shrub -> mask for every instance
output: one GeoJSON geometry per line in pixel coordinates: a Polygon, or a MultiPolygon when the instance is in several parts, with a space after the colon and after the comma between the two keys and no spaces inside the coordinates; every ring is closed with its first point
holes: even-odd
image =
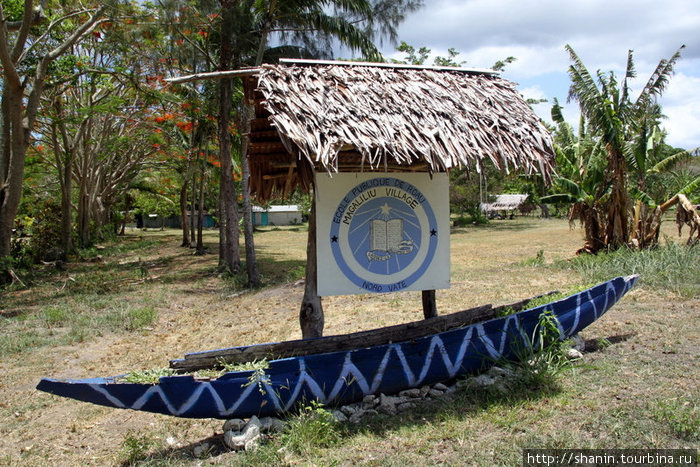
{"type": "Polygon", "coordinates": [[[514,386],[523,386],[529,389],[552,389],[557,387],[557,376],[568,364],[569,360],[564,353],[565,344],[561,339],[557,318],[550,310],[545,310],[540,314],[538,322],[530,336],[526,336],[522,339],[513,339],[513,357],[507,361],[500,363],[504,366],[512,368],[517,376],[514,386]]]}
{"type": "Polygon", "coordinates": [[[146,306],[148,307],[141,307],[127,310],[124,325],[125,330],[130,331],[139,330],[152,324],[156,321],[158,314],[157,310],[155,308],[146,306]]]}
{"type": "Polygon", "coordinates": [[[148,457],[148,451],[155,447],[156,443],[154,439],[149,435],[148,435],[130,430],[127,433],[122,443],[122,453],[128,465],[132,465],[139,461],[144,460],[148,457]]]}
{"type": "Polygon", "coordinates": [[[47,260],[52,261],[58,259],[65,259],[65,253],[61,248],[61,206],[52,200],[46,200],[37,211],[36,216],[31,228],[32,233],[29,243],[29,247],[34,257],[34,261],[47,260]]]}
{"type": "Polygon", "coordinates": [[[325,448],[334,446],[340,441],[341,436],[334,416],[319,403],[314,401],[308,406],[303,407],[298,415],[289,422],[288,429],[283,438],[283,444],[292,451],[300,455],[307,456],[311,455],[316,448],[325,448]]]}

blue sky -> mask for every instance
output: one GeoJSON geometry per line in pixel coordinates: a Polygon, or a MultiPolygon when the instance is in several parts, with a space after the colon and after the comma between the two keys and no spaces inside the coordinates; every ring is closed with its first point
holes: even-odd
{"type": "MultiPolygon", "coordinates": [[[[423,9],[410,15],[399,29],[399,38],[416,47],[427,46],[436,55],[446,56],[448,48],[453,47],[462,54],[456,59],[467,61],[466,67],[487,68],[500,59],[511,56],[518,60],[508,66],[502,76],[517,83],[524,97],[556,99],[566,104],[569,82],[567,71],[570,62],[564,46],[570,44],[592,73],[599,69],[621,75],[624,70],[628,48],[633,50],[638,78],[632,84],[634,91],[641,89],[661,58],[668,58],[684,43],[685,49],[661,101],[667,118],[664,122],[668,144],[688,149],[700,146],[700,0],[577,0],[426,0],[423,9]]],[[[575,104],[565,106],[566,119],[573,124],[577,122],[578,110],[575,104]]],[[[388,44],[381,49],[385,56],[400,59],[404,56],[388,44]]],[[[541,104],[534,107],[539,115],[548,120],[551,104],[541,104]]]]}

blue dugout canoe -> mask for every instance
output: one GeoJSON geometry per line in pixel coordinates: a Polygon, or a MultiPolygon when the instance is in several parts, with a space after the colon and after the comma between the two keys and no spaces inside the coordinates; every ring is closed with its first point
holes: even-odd
{"type": "Polygon", "coordinates": [[[161,377],[158,384],[138,384],[125,382],[119,377],[62,380],[45,378],[38,384],[37,389],[60,396],[111,407],[144,411],[189,418],[245,418],[253,415],[264,416],[283,413],[312,400],[331,405],[351,403],[360,400],[367,394],[392,394],[405,389],[450,380],[463,375],[482,371],[500,360],[515,357],[513,353],[527,345],[543,313],[549,310],[556,319],[560,339],[565,339],[577,333],[600,317],[637,283],[638,275],[616,278],[566,298],[510,315],[407,341],[343,351],[271,360],[266,370],[230,372],[212,380],[203,380],[187,375],[161,377]]]}

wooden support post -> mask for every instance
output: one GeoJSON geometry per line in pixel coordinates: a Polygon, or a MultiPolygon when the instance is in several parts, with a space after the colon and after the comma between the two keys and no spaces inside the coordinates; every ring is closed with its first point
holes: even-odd
{"type": "Polygon", "coordinates": [[[307,247],[307,258],[304,295],[302,301],[299,318],[303,339],[321,337],[323,333],[324,322],[324,318],[321,300],[317,292],[317,265],[316,242],[316,195],[315,190],[312,193],[312,202],[309,220],[309,225],[307,247]]]}
{"type": "Polygon", "coordinates": [[[422,290],[422,301],[424,317],[426,319],[431,318],[439,316],[438,315],[436,304],[436,299],[435,290],[422,290]]]}

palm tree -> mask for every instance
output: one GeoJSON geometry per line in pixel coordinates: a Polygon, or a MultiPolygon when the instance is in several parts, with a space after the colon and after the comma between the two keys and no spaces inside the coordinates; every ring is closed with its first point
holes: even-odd
{"type": "Polygon", "coordinates": [[[628,52],[626,70],[621,84],[612,71],[606,74],[598,71],[595,80],[572,48],[567,44],[567,50],[573,63],[569,69],[571,84],[569,98],[578,101],[583,115],[604,148],[607,156],[607,165],[605,173],[605,185],[610,184],[609,195],[599,191],[596,199],[601,200],[606,195],[604,218],[605,234],[603,240],[603,247],[614,249],[630,243],[630,221],[628,217],[630,210],[628,191],[629,167],[646,167],[647,152],[638,150],[647,143],[659,124],[660,109],[657,100],[664,91],[683,46],[669,59],[662,59],[635,101],[631,99],[628,81],[636,76],[632,52],[628,52]]]}
{"type": "MultiPolygon", "coordinates": [[[[258,66],[264,62],[266,53],[269,59],[283,50],[288,51],[291,46],[310,56],[329,56],[333,39],[360,54],[369,60],[381,60],[381,55],[372,40],[378,31],[392,40],[396,39],[396,28],[406,12],[417,9],[421,4],[421,0],[336,0],[332,1],[308,0],[257,0],[252,15],[248,15],[247,19],[260,18],[260,36],[254,65],[258,66]],[[267,49],[268,35],[277,33],[285,46],[267,49]],[[329,15],[329,5],[334,8],[329,15]]],[[[322,336],[324,322],[322,305],[316,289],[315,246],[315,200],[312,205],[309,223],[309,238],[305,290],[300,311],[300,321],[303,338],[322,336]]],[[[249,284],[254,285],[258,282],[252,238],[252,217],[249,213],[250,202],[247,185],[249,172],[246,162],[245,145],[242,153],[244,202],[246,208],[245,221],[246,241],[246,249],[249,284]]],[[[244,133],[249,133],[249,119],[244,117],[244,133]]],[[[252,109],[247,108],[244,115],[253,115],[252,109]]],[[[239,49],[240,57],[243,51],[239,49]]]]}
{"type": "MultiPolygon", "coordinates": [[[[219,46],[219,70],[225,70],[246,65],[258,65],[282,52],[328,58],[333,42],[342,44],[370,59],[376,60],[381,57],[372,40],[377,33],[395,40],[397,26],[407,12],[421,5],[421,0],[250,0],[237,1],[229,0],[219,0],[221,19],[218,36],[219,46]],[[271,34],[275,34],[283,46],[267,48],[268,39],[271,34]]],[[[252,218],[249,214],[250,199],[247,190],[247,168],[243,152],[243,192],[245,212],[244,220],[246,248],[246,262],[250,285],[257,285],[259,281],[256,264],[252,232],[252,218]]],[[[224,79],[220,81],[219,118],[219,128],[228,128],[232,80],[224,79]]],[[[223,132],[219,135],[223,176],[224,200],[232,199],[228,193],[232,191],[227,169],[223,166],[230,157],[230,140],[223,132]]],[[[227,224],[226,251],[231,251],[237,241],[233,218],[227,224]]],[[[237,271],[240,266],[237,256],[228,253],[225,260],[229,270],[237,271]]],[[[232,207],[228,205],[226,219],[237,216],[232,207]]],[[[247,119],[243,115],[242,121],[245,126],[247,119]]],[[[244,109],[244,114],[250,114],[249,109],[244,109]]]]}
{"type": "MultiPolygon", "coordinates": [[[[373,42],[374,37],[386,37],[395,41],[397,27],[407,13],[423,5],[421,0],[218,0],[217,14],[208,15],[219,19],[210,37],[219,54],[218,70],[223,71],[238,68],[245,65],[257,65],[281,55],[329,58],[333,44],[341,44],[362,55],[366,60],[380,60],[381,56],[373,42]],[[273,35],[282,46],[268,48],[268,36],[273,35]]],[[[228,129],[232,114],[232,79],[219,79],[219,144],[222,175],[220,198],[228,204],[220,219],[227,229],[221,236],[227,245],[220,249],[220,256],[225,257],[222,266],[233,272],[240,269],[238,250],[238,226],[233,183],[229,179],[231,160],[231,139],[228,129]]],[[[315,280],[311,283],[307,278],[307,291],[302,306],[302,317],[307,307],[320,319],[312,332],[303,331],[304,338],[321,334],[323,325],[320,298],[316,295],[315,280]]],[[[256,278],[251,216],[244,217],[246,238],[246,258],[250,285],[256,285],[256,278]]],[[[242,133],[246,135],[247,115],[253,115],[245,103],[241,107],[242,133]]],[[[247,168],[242,163],[244,205],[250,205],[247,190],[247,168]]],[[[245,163],[245,138],[242,147],[242,158],[245,163]]],[[[302,324],[308,319],[301,318],[302,324]]]]}
{"type": "Polygon", "coordinates": [[[606,154],[599,141],[594,140],[587,130],[585,118],[581,115],[579,123],[578,136],[564,119],[561,107],[555,98],[551,114],[553,120],[557,125],[554,135],[556,160],[556,174],[554,178],[554,189],[555,193],[541,198],[541,203],[570,203],[569,220],[572,224],[578,218],[585,232],[585,245],[579,252],[597,252],[604,247],[604,217],[605,204],[610,194],[610,184],[605,181],[606,154]]]}
{"type": "MultiPolygon", "coordinates": [[[[258,0],[256,4],[256,12],[261,20],[261,30],[255,63],[257,65],[262,63],[270,34],[277,34],[283,44],[300,46],[312,56],[319,57],[328,56],[332,45],[332,41],[336,40],[354,51],[358,51],[367,59],[380,59],[380,54],[372,41],[375,12],[371,0],[331,1],[307,0],[258,0]],[[368,24],[365,29],[358,26],[364,23],[368,24]]],[[[386,3],[404,3],[404,0],[394,0],[386,3]]]]}

